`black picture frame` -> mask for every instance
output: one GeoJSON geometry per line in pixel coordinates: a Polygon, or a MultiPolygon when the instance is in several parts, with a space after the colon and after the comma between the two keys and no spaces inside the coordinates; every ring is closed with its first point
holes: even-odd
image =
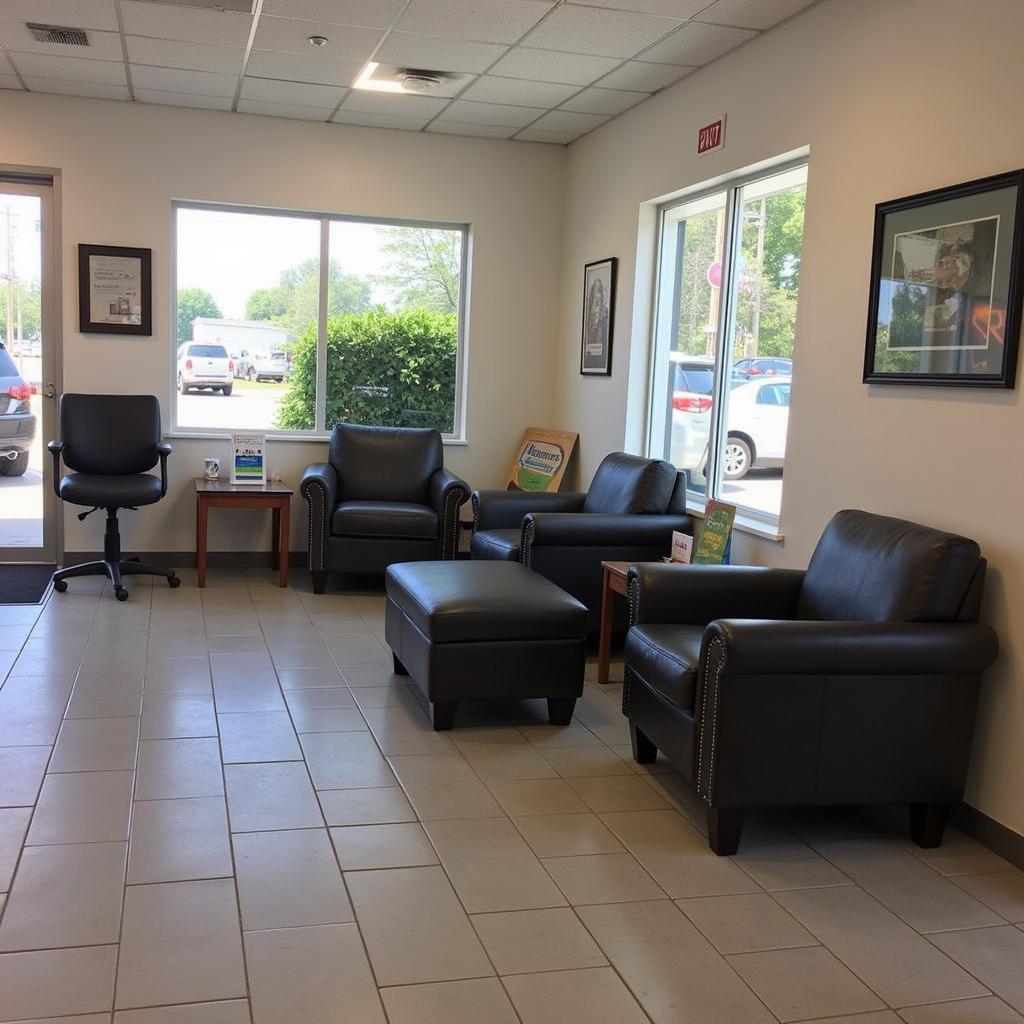
{"type": "Polygon", "coordinates": [[[1024,287],[1024,169],[1020,169],[877,204],[875,214],[863,382],[867,383],[1014,389],[1016,378],[1024,287]],[[929,251],[935,264],[917,269],[904,261],[900,239],[906,239],[905,251],[926,264],[929,251]],[[890,344],[899,317],[899,330],[908,341],[920,340],[922,344],[890,344]],[[959,280],[939,278],[950,273],[950,266],[958,266],[959,280]],[[880,314],[888,316],[887,324],[880,328],[880,314]],[[910,366],[916,352],[917,367],[910,366]],[[886,266],[890,277],[882,278],[886,266]]]}
{"type": "MultiPolygon", "coordinates": [[[[144,248],[89,244],[78,245],[79,307],[79,331],[90,334],[152,336],[152,249],[144,248]],[[93,319],[92,303],[95,268],[92,263],[93,256],[118,261],[138,261],[138,267],[127,264],[127,271],[131,276],[126,279],[127,285],[120,294],[111,294],[109,319],[93,319]],[[132,294],[137,287],[139,309],[136,315],[132,309],[132,294]],[[115,302],[125,306],[124,312],[117,312],[114,307],[115,302]],[[132,322],[137,314],[138,322],[132,322]]],[[[115,285],[108,281],[104,290],[113,290],[115,285]]]]}
{"type": "Polygon", "coordinates": [[[612,352],[614,332],[615,303],[617,284],[617,257],[610,257],[585,264],[584,275],[581,338],[580,375],[610,376],[612,371],[612,352]],[[592,316],[591,305],[598,304],[594,311],[596,318],[592,316]],[[603,296],[596,294],[595,286],[599,286],[603,296]]]}

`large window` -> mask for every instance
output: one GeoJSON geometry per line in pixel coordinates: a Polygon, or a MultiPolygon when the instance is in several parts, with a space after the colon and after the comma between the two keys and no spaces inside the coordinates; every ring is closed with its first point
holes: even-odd
{"type": "Polygon", "coordinates": [[[707,497],[719,498],[739,506],[747,517],[770,526],[777,523],[781,502],[791,388],[807,170],[804,164],[738,180],[726,187],[691,196],[662,208],[649,435],[650,455],[666,458],[687,472],[690,504],[698,510],[707,497]]]}
{"type": "Polygon", "coordinates": [[[467,232],[466,225],[393,223],[311,214],[178,203],[174,207],[176,246],[175,275],[174,426],[179,432],[206,433],[253,430],[299,435],[328,432],[340,421],[377,425],[434,427],[450,438],[463,436],[461,389],[467,232]]]}

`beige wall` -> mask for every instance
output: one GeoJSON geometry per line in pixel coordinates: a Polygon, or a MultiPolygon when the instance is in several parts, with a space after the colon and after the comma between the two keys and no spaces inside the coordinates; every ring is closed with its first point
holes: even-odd
{"type": "Polygon", "coordinates": [[[1020,463],[1024,424],[1019,390],[1005,393],[867,386],[861,383],[873,210],[876,202],[1024,166],[1023,67],[1024,7],[1018,0],[856,0],[827,0],[569,147],[559,374],[560,423],[582,433],[581,478],[587,481],[602,453],[620,446],[642,447],[642,399],[647,370],[646,328],[653,240],[648,201],[809,145],[810,167],[793,396],[782,513],[784,545],[745,537],[734,548],[738,560],[802,567],[828,517],[842,507],[862,507],[965,533],[980,542],[992,565],[985,612],[999,632],[1003,654],[985,682],[967,800],[1018,832],[1024,832],[1024,615],[1024,531],[1020,528],[1024,493],[1020,463]],[[579,377],[580,273],[585,262],[612,255],[620,257],[614,372],[610,380],[579,377]],[[694,155],[697,128],[724,111],[728,117],[726,149],[699,159],[694,155]]]}
{"type": "MultiPolygon", "coordinates": [[[[554,402],[554,382],[545,371],[557,333],[564,149],[560,147],[359,128],[155,106],[0,92],[0,164],[60,168],[62,178],[63,380],[64,390],[156,393],[163,404],[165,429],[169,429],[171,391],[171,199],[180,198],[364,215],[470,223],[472,234],[472,280],[468,348],[468,446],[446,446],[446,463],[474,486],[499,486],[523,427],[547,421],[554,402]],[[154,331],[153,338],[108,338],[78,333],[76,247],[81,242],[135,245],[153,249],[154,331]]],[[[168,499],[153,508],[124,515],[124,544],[138,550],[194,550],[194,501],[189,480],[200,473],[204,455],[227,455],[227,441],[175,439],[168,499]]],[[[218,513],[211,517],[211,550],[266,550],[269,518],[249,513],[218,513]]],[[[324,460],[326,444],[282,441],[270,444],[269,459],[294,485],[306,463],[324,460]]],[[[102,524],[94,517],[81,525],[69,510],[65,516],[65,550],[94,550],[101,546],[102,524]]],[[[305,503],[295,502],[292,547],[305,550],[305,503]]]]}

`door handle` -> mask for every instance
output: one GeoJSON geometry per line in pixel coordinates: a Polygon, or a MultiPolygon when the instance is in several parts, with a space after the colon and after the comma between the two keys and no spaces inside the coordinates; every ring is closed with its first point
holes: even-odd
{"type": "Polygon", "coordinates": [[[52,399],[55,397],[56,393],[55,385],[51,383],[44,384],[43,395],[45,398],[52,399]]]}

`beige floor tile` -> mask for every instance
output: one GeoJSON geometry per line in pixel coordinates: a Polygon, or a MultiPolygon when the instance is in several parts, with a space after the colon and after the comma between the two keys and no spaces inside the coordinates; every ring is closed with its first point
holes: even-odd
{"type": "Polygon", "coordinates": [[[607,748],[603,746],[558,747],[546,747],[541,751],[546,761],[554,768],[558,775],[567,778],[592,777],[628,776],[633,774],[632,767],[607,748]]]}
{"type": "Polygon", "coordinates": [[[444,872],[439,867],[420,867],[350,873],[345,876],[378,983],[382,986],[400,985],[490,976],[494,972],[444,872]]]}
{"type": "MultiPolygon", "coordinates": [[[[232,675],[220,678],[215,675],[213,686],[218,713],[230,713],[272,711],[285,711],[285,703],[276,679],[248,678],[232,675]]],[[[244,655],[218,655],[219,658],[240,657],[248,657],[244,655]]]]}
{"type": "Polygon", "coordinates": [[[396,684],[405,685],[406,678],[395,675],[391,670],[391,666],[348,666],[343,671],[345,682],[352,687],[365,688],[390,686],[396,684]]]}
{"type": "Polygon", "coordinates": [[[846,1015],[839,1017],[820,1018],[813,1021],[802,1022],[802,1024],[903,1024],[903,1019],[891,1010],[878,1011],[860,1014],[846,1015]]]}
{"type": "Polygon", "coordinates": [[[536,780],[502,780],[488,782],[488,787],[505,812],[511,815],[523,815],[572,814],[586,812],[587,806],[564,779],[541,779],[536,780]]]}
{"type": "Polygon", "coordinates": [[[607,959],[571,909],[560,908],[472,915],[471,921],[499,974],[503,975],[607,966],[607,959]]]}
{"type": "Polygon", "coordinates": [[[0,1006],[0,1018],[9,1021],[37,1021],[41,1018],[103,1012],[108,1016],[113,1000],[115,970],[118,946],[109,945],[4,954],[0,956],[0,992],[3,996],[0,1006]]]}
{"type": "Polygon", "coordinates": [[[486,781],[505,779],[557,779],[556,773],[532,745],[519,737],[519,741],[511,743],[466,741],[459,739],[455,740],[459,750],[479,776],[486,781]]]}
{"type": "Polygon", "coordinates": [[[144,1009],[119,1011],[114,1016],[114,1024],[250,1024],[250,1015],[248,1003],[244,1000],[229,1000],[216,1002],[144,1009]]]}
{"type": "Polygon", "coordinates": [[[321,687],[305,689],[286,689],[284,693],[288,708],[292,710],[301,709],[313,710],[355,708],[355,702],[350,691],[345,686],[321,687]]]}
{"type": "Polygon", "coordinates": [[[771,1024],[773,1018],[706,939],[670,901],[583,907],[577,912],[616,969],[640,1000],[655,1024],[674,1024],[684,1021],[700,1024],[771,1024]]]}
{"type": "Polygon", "coordinates": [[[0,693],[0,747],[52,745],[59,729],[70,686],[70,679],[64,693],[58,686],[28,685],[14,686],[24,681],[9,678],[0,693]]]}
{"type": "Polygon", "coordinates": [[[901,1010],[900,1015],[907,1024],[1020,1024],[1024,1019],[998,998],[989,996],[970,1000],[918,1006],[901,1010]]]}
{"type": "Polygon", "coordinates": [[[233,872],[225,802],[224,797],[209,797],[135,802],[131,830],[131,846],[128,869],[128,883],[133,884],[201,879],[231,876],[233,872]]]}
{"type": "Polygon", "coordinates": [[[368,727],[357,708],[315,709],[294,707],[289,710],[297,733],[358,732],[367,731],[368,727]]]}
{"type": "Polygon", "coordinates": [[[564,897],[509,820],[502,818],[429,821],[425,827],[446,871],[468,912],[479,913],[493,911],[533,909],[565,905],[564,897]]]}
{"type": "Polygon", "coordinates": [[[622,845],[593,813],[576,814],[554,814],[519,816],[513,818],[514,823],[538,857],[554,857],[625,852],[622,845]]]}
{"type": "Polygon", "coordinates": [[[395,781],[394,775],[368,732],[342,732],[338,733],[306,733],[300,738],[310,774],[317,789],[375,788],[392,786],[395,781]]]}
{"type": "Polygon", "coordinates": [[[829,887],[819,889],[792,891],[778,894],[778,901],[891,1006],[904,1006],[931,1000],[964,998],[985,994],[984,988],[898,918],[857,887],[829,887]]]}
{"type": "Polygon", "coordinates": [[[251,653],[255,650],[262,650],[264,646],[255,635],[214,635],[208,637],[209,654],[246,653],[251,653]]]}
{"type": "Polygon", "coordinates": [[[325,687],[336,688],[344,686],[344,680],[339,670],[333,666],[312,668],[283,669],[279,667],[277,673],[282,690],[288,690],[325,687]]]}
{"type": "Polygon", "coordinates": [[[145,694],[208,695],[212,692],[209,658],[205,656],[155,657],[151,655],[147,664],[145,682],[145,694]]]}
{"type": "Polygon", "coordinates": [[[283,670],[314,669],[329,670],[335,667],[327,650],[320,642],[311,640],[303,643],[271,644],[270,653],[275,666],[279,672],[283,670]]]}
{"type": "Polygon", "coordinates": [[[572,1020],[586,1021],[590,1024],[646,1024],[647,1018],[629,991],[611,968],[593,968],[584,970],[516,975],[505,979],[505,984],[523,1024],[560,1024],[572,1020]]]}
{"type": "Polygon", "coordinates": [[[25,838],[32,812],[32,808],[24,807],[0,809],[0,892],[8,891],[25,838]]]}
{"type": "Polygon", "coordinates": [[[34,803],[39,792],[52,748],[48,746],[22,746],[18,747],[0,747],[0,807],[28,806],[34,803]]]}
{"type": "Polygon", "coordinates": [[[238,888],[243,928],[247,930],[267,929],[349,922],[353,920],[352,910],[326,829],[303,829],[240,834],[233,837],[238,888]]]}
{"type": "Polygon", "coordinates": [[[593,811],[600,813],[665,809],[669,807],[669,803],[643,779],[633,776],[574,778],[568,783],[593,811]]]}
{"type": "Polygon", "coordinates": [[[116,996],[117,1009],[243,997],[247,995],[234,884],[226,879],[129,886],[126,892],[116,996]]]}
{"type": "Polygon", "coordinates": [[[391,787],[345,790],[320,790],[318,795],[326,822],[330,826],[347,826],[411,822],[416,820],[416,815],[400,787],[391,787]]]}
{"type": "Polygon", "coordinates": [[[60,1017],[36,1018],[30,1021],[16,1021],[12,1024],[110,1024],[110,1013],[78,1015],[60,1017]]]}
{"type": "Polygon", "coordinates": [[[516,720],[516,728],[530,743],[538,747],[555,747],[599,745],[601,741],[579,721],[573,719],[568,726],[551,725],[547,718],[546,702],[541,701],[539,705],[543,710],[539,719],[527,722],[516,720]]]}
{"type": "Polygon", "coordinates": [[[825,1016],[837,1016],[884,1009],[880,1000],[827,950],[821,946],[734,955],[727,958],[729,962],[783,1023],[825,1016]]]}
{"type": "Polygon", "coordinates": [[[226,781],[230,825],[232,832],[262,831],[282,829],[321,828],[325,824],[304,763],[294,762],[278,763],[229,765],[224,767],[226,781]]]}
{"type": "Polygon", "coordinates": [[[1012,923],[1024,923],[1024,872],[1016,870],[973,875],[960,875],[955,878],[956,883],[1003,918],[1012,923]]]}
{"type": "Polygon", "coordinates": [[[253,1024],[304,1024],[344,1020],[346,1024],[384,1024],[385,1018],[357,928],[353,923],[322,926],[246,932],[245,943],[251,990],[253,1024]]]}
{"type": "Polygon", "coordinates": [[[573,906],[595,904],[653,900],[665,897],[665,893],[630,854],[605,854],[587,856],[546,859],[543,864],[573,906]]]}
{"type": "Polygon", "coordinates": [[[219,747],[216,738],[145,739],[139,744],[138,777],[135,796],[136,800],[173,799],[223,795],[223,781],[219,747]]]}
{"type": "Polygon", "coordinates": [[[438,863],[437,855],[422,827],[417,823],[399,823],[394,824],[360,825],[331,829],[331,835],[342,869],[346,871],[432,865],[438,863]]]}
{"type": "Polygon", "coordinates": [[[844,873],[914,928],[922,932],[993,925],[1001,923],[1001,919],[963,890],[918,859],[894,844],[882,839],[870,840],[856,840],[817,844],[817,849],[844,873]]]}
{"type": "Polygon", "coordinates": [[[218,714],[222,757],[223,763],[302,760],[302,752],[287,711],[279,711],[218,714]]]}
{"type": "Polygon", "coordinates": [[[928,936],[936,945],[970,972],[984,985],[1019,1012],[1024,1013],[1024,943],[1024,932],[1011,926],[947,932],[928,936]]]}
{"type": "Polygon", "coordinates": [[[48,770],[52,773],[129,770],[135,768],[139,728],[139,718],[92,718],[65,720],[60,730],[48,770]]]}
{"type": "Polygon", "coordinates": [[[746,894],[676,900],[680,909],[723,954],[761,951],[773,949],[815,945],[818,941],[773,899],[765,894],[746,894]]]}
{"type": "Polygon", "coordinates": [[[941,873],[948,876],[986,872],[1010,871],[1013,865],[972,838],[950,826],[944,834],[941,846],[930,849],[920,848],[909,839],[902,840],[902,844],[907,851],[941,873]]]}
{"type": "Polygon", "coordinates": [[[519,1020],[500,982],[495,979],[468,980],[406,986],[382,989],[381,994],[391,1024],[491,1024],[519,1024],[519,1020]]]}
{"type": "Polygon", "coordinates": [[[461,755],[414,755],[388,757],[389,761],[421,820],[440,820],[496,816],[501,814],[501,808],[461,755]]]}
{"type": "Polygon", "coordinates": [[[833,865],[803,843],[795,842],[754,846],[741,846],[738,854],[732,858],[733,863],[739,866],[763,888],[769,891],[843,885],[852,884],[850,879],[844,875],[833,865]]]}
{"type": "Polygon", "coordinates": [[[83,843],[128,840],[134,771],[60,774],[45,776],[27,840],[27,844],[83,843]]]}
{"type": "Polygon", "coordinates": [[[422,707],[422,702],[413,692],[407,682],[399,681],[385,686],[363,687],[351,686],[351,693],[358,706],[364,710],[380,708],[404,706],[415,709],[422,707]]]}
{"type": "Polygon", "coordinates": [[[81,672],[77,679],[64,718],[89,718],[138,717],[140,713],[142,694],[142,672],[121,677],[112,675],[83,677],[81,672]]]}
{"type": "Polygon", "coordinates": [[[434,732],[428,720],[415,710],[398,707],[397,708],[363,709],[363,715],[366,719],[382,752],[386,755],[448,754],[458,752],[450,737],[442,733],[434,732]],[[407,724],[383,718],[393,712],[419,715],[422,720],[416,724],[407,724]]]}
{"type": "Polygon", "coordinates": [[[355,638],[347,640],[343,639],[336,643],[327,644],[334,661],[344,674],[346,668],[365,667],[388,668],[391,664],[391,652],[385,650],[382,644],[375,639],[364,640],[355,638]]]}
{"type": "Polygon", "coordinates": [[[143,701],[141,739],[167,739],[217,736],[217,724],[212,694],[179,695],[147,692],[143,701]]]}
{"type": "Polygon", "coordinates": [[[27,848],[22,855],[0,928],[0,952],[108,944],[118,940],[127,848],[125,843],[93,843],[27,848]]]}

